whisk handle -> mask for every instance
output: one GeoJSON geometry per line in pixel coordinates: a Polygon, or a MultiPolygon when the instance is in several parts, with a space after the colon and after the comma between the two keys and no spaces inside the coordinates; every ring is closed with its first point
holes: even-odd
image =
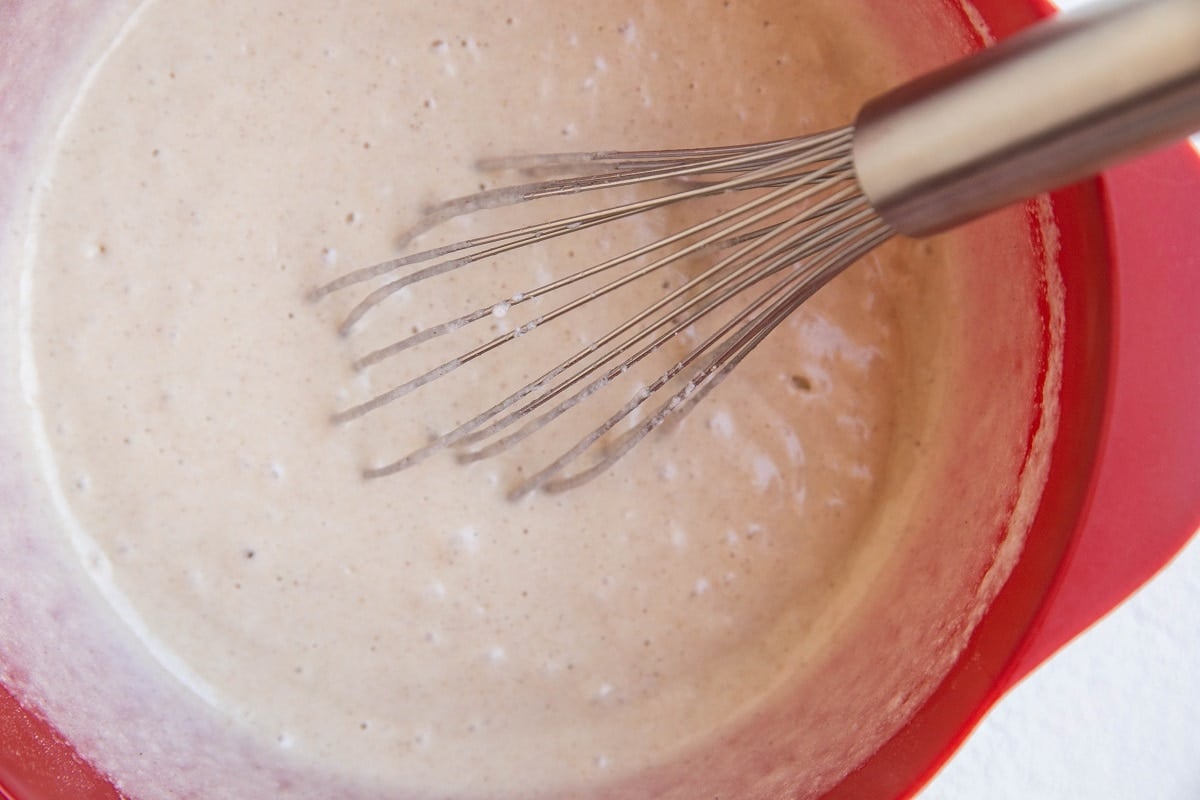
{"type": "Polygon", "coordinates": [[[963,60],[901,86],[870,101],[862,109],[855,123],[854,162],[861,187],[880,215],[897,231],[914,237],[936,233],[1013,202],[1086,178],[1117,162],[1200,129],[1200,0],[1110,0],[1050,19],[963,60]]]}

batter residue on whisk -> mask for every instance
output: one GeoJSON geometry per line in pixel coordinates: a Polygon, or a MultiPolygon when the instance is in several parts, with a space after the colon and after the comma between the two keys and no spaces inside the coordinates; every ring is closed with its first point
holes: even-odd
{"type": "MultiPolygon", "coordinates": [[[[680,427],[646,442],[610,472],[568,494],[504,500],[509,479],[561,450],[563,441],[462,467],[446,456],[389,479],[363,482],[360,470],[481,409],[480,397],[528,381],[521,350],[350,425],[330,426],[330,412],[370,397],[442,350],[353,373],[350,360],[411,330],[453,316],[452,301],[487,302],[625,247],[646,231],[621,228],[576,246],[453,276],[433,289],[399,294],[346,339],[333,333],[356,296],[307,303],[307,291],[349,269],[383,259],[426,202],[478,190],[477,155],[615,147],[690,146],[765,139],[838,125],[891,79],[879,50],[843,2],[688,3],[646,3],[294,2],[217,3],[162,0],[147,4],[97,71],[63,129],[53,172],[41,197],[27,329],[47,470],[94,579],[141,638],[141,646],[208,707],[163,714],[163,738],[229,727],[273,760],[375,790],[482,796],[576,790],[653,771],[740,730],[776,692],[800,679],[862,592],[848,590],[859,554],[888,535],[883,503],[898,479],[897,445],[922,416],[903,385],[915,373],[910,358],[935,352],[936,319],[912,310],[936,306],[947,255],[914,251],[894,248],[857,266],[786,323],[680,427]]],[[[796,751],[836,775],[816,726],[796,751]]],[[[430,245],[470,235],[469,223],[453,223],[421,240],[430,245]]],[[[512,323],[496,313],[492,331],[512,323]]]]}

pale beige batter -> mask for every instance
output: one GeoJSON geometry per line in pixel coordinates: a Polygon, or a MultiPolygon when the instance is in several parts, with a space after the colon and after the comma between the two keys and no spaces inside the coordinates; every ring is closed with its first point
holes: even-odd
{"type": "MultiPolygon", "coordinates": [[[[470,166],[477,155],[609,147],[688,146],[778,137],[845,123],[862,100],[894,80],[865,8],[843,2],[531,3],[262,2],[243,4],[157,0],[140,11],[73,110],[41,201],[26,314],[32,391],[62,512],[96,583],[161,664],[264,748],[284,748],[297,763],[390,789],[477,794],[547,791],[636,775],[740,729],[764,701],[797,680],[863,593],[846,589],[863,552],[886,552],[897,532],[886,503],[911,481],[913,442],[941,409],[935,369],[949,323],[933,312],[962,290],[948,267],[958,245],[892,247],[849,272],[788,322],[681,426],[648,440],[609,473],[569,494],[504,500],[512,480],[562,450],[586,422],[568,423],[554,440],[467,467],[441,456],[395,477],[364,483],[360,468],[392,459],[530,374],[528,361],[585,335],[572,327],[347,425],[330,425],[331,412],[366,399],[463,345],[451,342],[356,375],[348,362],[399,335],[535,283],[655,232],[651,224],[485,268],[394,297],[345,340],[334,329],[360,295],[351,290],[312,305],[305,293],[346,270],[385,258],[425,203],[492,184],[470,166]],[[912,380],[934,387],[914,403],[912,380]]],[[[430,246],[475,232],[458,221],[421,240],[430,246]]],[[[1020,450],[1028,423],[1016,410],[1008,425],[1020,450]]],[[[618,316],[648,301],[645,294],[597,313],[618,316]]]]}

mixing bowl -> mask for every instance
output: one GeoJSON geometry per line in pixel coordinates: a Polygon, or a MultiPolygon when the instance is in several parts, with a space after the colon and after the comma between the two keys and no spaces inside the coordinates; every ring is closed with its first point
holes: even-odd
{"type": "MultiPolygon", "coordinates": [[[[1200,473],[1200,418],[1192,410],[1200,392],[1200,314],[1200,227],[1200,161],[1188,146],[1179,146],[1114,171],[1102,179],[1056,193],[1052,199],[1066,307],[1058,435],[1052,446],[1049,476],[1019,560],[953,667],[905,725],[827,794],[830,798],[903,797],[924,782],[1004,690],[1152,575],[1200,524],[1200,497],[1194,476],[1200,473]]],[[[68,56],[92,25],[91,17],[69,2],[18,2],[7,7],[0,28],[0,106],[5,124],[0,136],[0,220],[15,214],[30,193],[21,168],[38,157],[41,138],[66,111],[39,88],[74,77],[85,67],[68,56]]],[[[120,796],[37,711],[24,708],[9,690],[0,687],[0,793],[18,800],[120,796]]],[[[1051,11],[1047,4],[978,0],[973,6],[996,37],[1005,36],[1051,11]]],[[[968,23],[970,15],[952,0],[929,0],[923,13],[949,16],[974,47],[982,44],[968,23]]],[[[14,687],[24,680],[0,652],[0,679],[14,687]]],[[[6,508],[22,501],[14,489],[2,483],[0,493],[6,508]]],[[[0,613],[6,613],[20,598],[1,596],[0,613]]],[[[9,476],[0,452],[0,476],[9,476]]]]}

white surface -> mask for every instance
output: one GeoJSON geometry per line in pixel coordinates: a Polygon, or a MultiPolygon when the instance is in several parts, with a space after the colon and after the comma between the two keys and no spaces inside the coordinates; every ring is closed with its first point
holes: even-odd
{"type": "Polygon", "coordinates": [[[958,753],[917,800],[1048,800],[1149,798],[1156,800],[1198,800],[1200,794],[1200,543],[1199,536],[1149,584],[1022,682],[991,711],[958,753]]]}

